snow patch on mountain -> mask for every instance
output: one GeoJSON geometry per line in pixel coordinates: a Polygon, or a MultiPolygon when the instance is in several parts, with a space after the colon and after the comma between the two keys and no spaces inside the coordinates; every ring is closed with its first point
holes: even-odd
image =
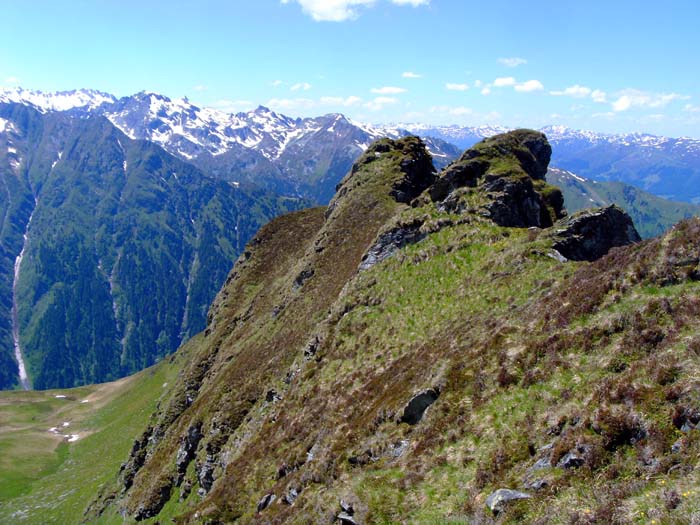
{"type": "Polygon", "coordinates": [[[53,111],[64,111],[76,108],[94,109],[101,105],[115,102],[117,98],[112,95],[95,90],[90,90],[84,89],[49,93],[19,88],[10,88],[8,89],[0,89],[0,103],[5,102],[5,103],[12,102],[30,105],[42,112],[53,111]]]}

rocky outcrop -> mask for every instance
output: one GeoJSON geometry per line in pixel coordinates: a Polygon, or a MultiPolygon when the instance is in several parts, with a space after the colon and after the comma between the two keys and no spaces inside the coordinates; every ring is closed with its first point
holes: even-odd
{"type": "Polygon", "coordinates": [[[486,506],[495,514],[499,514],[504,511],[508,504],[514,501],[531,498],[531,495],[526,493],[509,489],[498,489],[487,497],[486,502],[486,506]]]}
{"type": "Polygon", "coordinates": [[[382,139],[372,144],[353,166],[352,170],[336,187],[336,194],[330,202],[326,211],[326,218],[330,217],[343,201],[347,201],[347,195],[361,187],[382,193],[387,192],[398,203],[408,204],[436,181],[435,169],[430,155],[420,137],[409,136],[398,140],[382,139]]]}
{"type": "Polygon", "coordinates": [[[410,224],[399,226],[379,235],[378,239],[363,257],[359,269],[366,270],[378,263],[388,258],[401,248],[407,245],[418,242],[427,236],[427,233],[421,231],[422,221],[415,221],[410,224]]]}
{"type": "Polygon", "coordinates": [[[402,176],[393,183],[390,194],[398,202],[405,203],[409,203],[435,182],[436,178],[431,156],[427,151],[422,141],[416,137],[412,137],[412,140],[403,139],[404,146],[401,152],[407,157],[402,159],[399,165],[402,176]]]}
{"type": "Polygon", "coordinates": [[[483,186],[491,201],[486,206],[487,213],[491,220],[500,226],[509,227],[547,227],[551,225],[552,221],[546,202],[540,193],[535,190],[532,179],[525,177],[510,177],[488,176],[483,186]]]}
{"type": "Polygon", "coordinates": [[[420,422],[427,408],[437,400],[439,396],[439,390],[430,388],[414,396],[404,408],[400,421],[410,425],[414,425],[420,422]]]}
{"type": "Polygon", "coordinates": [[[481,214],[489,218],[498,225],[508,227],[549,227],[556,220],[564,216],[563,197],[559,190],[547,184],[544,179],[551,155],[551,147],[543,133],[527,130],[518,130],[513,132],[495,136],[485,140],[468,150],[456,161],[447,167],[428,191],[430,199],[438,204],[438,208],[449,212],[461,213],[470,207],[465,201],[471,192],[464,192],[461,188],[472,188],[487,201],[480,203],[481,214]]]}
{"type": "Polygon", "coordinates": [[[553,235],[553,248],[567,259],[579,261],[594,261],[605,255],[612,248],[632,244],[641,240],[629,215],[617,206],[613,205],[609,207],[582,211],[557,223],[553,235]]]}

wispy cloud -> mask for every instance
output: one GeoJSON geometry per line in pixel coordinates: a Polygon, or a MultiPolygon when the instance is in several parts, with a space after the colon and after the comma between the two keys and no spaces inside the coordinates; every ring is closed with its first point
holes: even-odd
{"type": "Polygon", "coordinates": [[[419,74],[415,73],[411,71],[407,71],[402,73],[402,78],[413,79],[423,78],[421,74],[419,74]]]}
{"type": "Polygon", "coordinates": [[[527,64],[528,61],[525,59],[517,57],[510,57],[506,58],[499,58],[498,63],[507,67],[514,68],[521,65],[527,64]]]}
{"type": "Polygon", "coordinates": [[[403,93],[407,91],[406,89],[400,87],[388,86],[383,87],[370,89],[372,93],[382,95],[394,95],[403,93]]]}
{"type": "MultiPolygon", "coordinates": [[[[281,0],[282,4],[298,3],[301,7],[303,12],[311,17],[316,21],[320,21],[340,22],[357,18],[359,14],[358,8],[369,7],[375,4],[377,0],[281,0]]],[[[411,6],[416,7],[425,5],[429,5],[429,0],[390,0],[390,3],[401,6],[411,6]]]]}
{"type": "Polygon", "coordinates": [[[460,116],[472,115],[474,112],[472,108],[461,106],[446,106],[434,106],[430,108],[430,113],[435,114],[455,116],[459,117],[460,116]]]}
{"type": "Polygon", "coordinates": [[[591,98],[592,98],[594,102],[602,103],[606,103],[607,101],[607,95],[604,91],[597,89],[591,93],[591,98]]]}
{"type": "Polygon", "coordinates": [[[683,108],[685,112],[690,113],[700,113],[700,106],[695,105],[691,104],[686,104],[683,108]]]}
{"type": "Polygon", "coordinates": [[[566,96],[579,99],[590,98],[595,102],[599,103],[603,103],[607,102],[607,94],[603,91],[598,89],[594,89],[576,84],[572,86],[568,87],[563,90],[558,90],[550,91],[549,93],[554,96],[566,96]]]}
{"type": "Polygon", "coordinates": [[[550,94],[556,96],[569,96],[575,98],[585,98],[591,95],[592,89],[587,87],[578,85],[574,85],[563,90],[557,91],[550,91],[550,94]]]}
{"type": "Polygon", "coordinates": [[[504,88],[511,87],[518,92],[532,92],[544,90],[544,85],[538,80],[534,79],[522,82],[518,82],[514,77],[499,77],[489,84],[484,84],[479,81],[475,82],[475,86],[483,86],[481,90],[481,94],[486,96],[492,94],[492,88],[504,88]]]}
{"type": "Polygon", "coordinates": [[[543,84],[538,80],[529,80],[515,85],[514,89],[519,92],[529,92],[540,91],[544,89],[543,84]]]}
{"type": "Polygon", "coordinates": [[[446,83],[445,86],[446,89],[452,91],[465,91],[469,89],[469,85],[465,83],[446,83]]]}
{"type": "Polygon", "coordinates": [[[282,86],[283,82],[282,80],[275,80],[271,82],[271,86],[276,87],[282,86]]]}
{"type": "Polygon", "coordinates": [[[497,77],[493,83],[494,88],[495,87],[504,87],[513,86],[517,83],[514,77],[499,77],[498,79],[497,77]]]}
{"type": "Polygon", "coordinates": [[[277,111],[290,111],[309,110],[318,106],[318,102],[314,100],[306,98],[271,98],[265,105],[277,111]]]}
{"type": "Polygon", "coordinates": [[[666,106],[670,103],[676,100],[687,100],[689,97],[674,93],[655,93],[647,92],[635,89],[627,89],[618,93],[616,99],[611,103],[613,111],[618,112],[623,112],[635,108],[662,108],[666,106]]]}
{"type": "Polygon", "coordinates": [[[310,90],[313,86],[309,83],[307,82],[303,82],[301,83],[297,83],[293,85],[290,87],[290,91],[299,91],[301,90],[306,91],[310,90]]]}
{"type": "Polygon", "coordinates": [[[363,105],[371,111],[378,111],[383,110],[385,106],[390,105],[396,104],[400,101],[394,97],[379,96],[368,102],[363,105]]]}
{"type": "Polygon", "coordinates": [[[197,85],[192,88],[195,92],[203,92],[207,90],[208,89],[207,86],[203,85],[197,85]]]}
{"type": "Polygon", "coordinates": [[[19,84],[20,82],[18,78],[14,76],[10,76],[5,79],[5,83],[8,84],[19,84]]]}
{"type": "Polygon", "coordinates": [[[212,106],[216,109],[229,113],[234,113],[242,111],[246,111],[255,108],[255,103],[251,101],[247,100],[236,100],[222,99],[213,103],[212,106]]]}
{"type": "Polygon", "coordinates": [[[423,5],[429,5],[430,0],[391,0],[392,3],[398,5],[409,5],[415,7],[417,7],[423,5]]]}
{"type": "MultiPolygon", "coordinates": [[[[322,111],[327,111],[330,109],[346,108],[359,106],[364,102],[362,97],[351,95],[346,97],[332,96],[323,96],[315,99],[303,97],[291,98],[273,98],[268,101],[266,105],[278,111],[311,111],[315,110],[322,111]]],[[[375,103],[381,105],[389,103],[385,97],[378,97],[374,100],[380,99],[375,103]]]]}

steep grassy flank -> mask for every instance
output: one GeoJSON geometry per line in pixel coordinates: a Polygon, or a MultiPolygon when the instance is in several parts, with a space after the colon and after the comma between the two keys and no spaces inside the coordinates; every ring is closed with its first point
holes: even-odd
{"type": "Polygon", "coordinates": [[[0,392],[0,523],[68,524],[81,522],[88,503],[106,482],[110,482],[132,446],[134,440],[146,425],[158,402],[167,390],[166,385],[174,381],[189,353],[184,347],[178,355],[148,370],[116,382],[71,389],[36,392],[0,392]],[[77,441],[69,442],[63,435],[79,435],[77,441]],[[58,433],[49,432],[49,428],[57,428],[58,433]]]}

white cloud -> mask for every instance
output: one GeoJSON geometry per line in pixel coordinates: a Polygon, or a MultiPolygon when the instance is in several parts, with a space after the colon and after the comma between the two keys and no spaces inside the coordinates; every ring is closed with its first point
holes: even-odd
{"type": "Polygon", "coordinates": [[[544,88],[543,84],[538,80],[529,80],[522,83],[516,84],[514,87],[515,90],[519,92],[531,92],[543,90],[544,88]]]}
{"type": "Polygon", "coordinates": [[[523,64],[527,64],[527,60],[522,58],[516,57],[511,57],[507,58],[499,58],[497,62],[507,67],[513,68],[523,64]]]}
{"type": "MultiPolygon", "coordinates": [[[[315,110],[326,110],[329,108],[352,107],[356,107],[363,103],[363,99],[357,96],[352,95],[347,97],[331,96],[323,96],[317,99],[306,98],[302,97],[294,98],[273,98],[268,101],[266,105],[278,111],[302,111],[307,112],[315,110]]],[[[379,106],[390,103],[389,101],[397,101],[394,99],[387,99],[387,97],[378,97],[375,100],[379,106]]]]}
{"type": "Polygon", "coordinates": [[[213,103],[212,106],[216,109],[229,113],[234,113],[242,111],[246,111],[255,108],[255,103],[251,101],[247,100],[234,100],[222,99],[213,103]]]}
{"type": "Polygon", "coordinates": [[[468,84],[462,83],[446,83],[445,86],[446,89],[452,91],[465,91],[469,88],[468,84]]]}
{"type": "Polygon", "coordinates": [[[700,106],[698,106],[691,104],[686,104],[683,108],[685,112],[690,113],[700,113],[700,106]]]}
{"type": "Polygon", "coordinates": [[[414,79],[422,78],[422,75],[409,71],[405,72],[403,72],[402,75],[403,78],[414,79]]]}
{"type": "Polygon", "coordinates": [[[388,86],[383,87],[371,89],[371,92],[376,94],[383,95],[394,95],[403,93],[407,91],[406,89],[398,87],[388,86]]]}
{"type": "Polygon", "coordinates": [[[504,87],[513,86],[517,83],[514,77],[500,77],[495,79],[493,86],[498,87],[504,87]]]}
{"type": "Polygon", "coordinates": [[[602,103],[606,103],[607,101],[607,95],[604,91],[597,89],[591,93],[591,98],[592,98],[594,102],[602,103]]]}
{"type": "Polygon", "coordinates": [[[611,103],[613,111],[618,112],[623,112],[635,107],[644,108],[662,108],[666,106],[671,102],[677,100],[687,100],[689,97],[674,93],[654,93],[646,92],[634,89],[627,89],[618,93],[617,99],[611,103]]]}
{"type": "Polygon", "coordinates": [[[451,115],[458,116],[471,115],[474,111],[470,108],[461,106],[459,107],[455,107],[450,109],[449,112],[451,115]]]}
{"type": "Polygon", "coordinates": [[[13,76],[12,76],[5,78],[5,83],[8,84],[19,84],[20,82],[18,78],[13,76]]]}
{"type": "Polygon", "coordinates": [[[568,87],[563,90],[550,91],[549,93],[554,96],[567,96],[580,99],[587,98],[591,98],[594,102],[601,103],[607,102],[607,94],[603,91],[598,89],[594,89],[576,84],[576,85],[568,87]]]}
{"type": "Polygon", "coordinates": [[[203,85],[197,85],[192,88],[192,89],[197,92],[203,92],[207,90],[208,89],[207,86],[203,85]]]}
{"type": "Polygon", "coordinates": [[[474,82],[474,86],[477,88],[483,87],[482,86],[483,84],[481,80],[477,80],[474,82]]]}
{"type": "Polygon", "coordinates": [[[337,22],[357,18],[356,6],[368,6],[373,4],[375,0],[281,0],[283,4],[288,4],[292,2],[296,2],[302,7],[302,11],[310,16],[316,21],[333,21],[337,22]]]}
{"type": "Polygon", "coordinates": [[[574,85],[565,89],[561,91],[550,91],[550,94],[556,96],[569,96],[575,98],[585,98],[591,95],[592,89],[587,87],[578,85],[574,85]]]}
{"type": "Polygon", "coordinates": [[[379,96],[381,97],[376,97],[371,101],[364,104],[364,106],[371,111],[379,111],[383,109],[387,105],[397,104],[399,100],[393,97],[379,96]]]}
{"type": "MultiPolygon", "coordinates": [[[[302,11],[313,18],[316,21],[326,21],[339,22],[354,19],[358,17],[358,8],[365,7],[369,7],[375,4],[377,0],[281,0],[281,4],[297,3],[302,7],[302,11]]],[[[415,7],[429,4],[429,0],[391,0],[391,3],[399,6],[408,5],[415,7]]]]}
{"type": "Polygon", "coordinates": [[[423,5],[429,5],[429,0],[391,0],[392,3],[398,5],[409,5],[415,7],[417,7],[423,5]]]}
{"type": "Polygon", "coordinates": [[[481,94],[486,96],[490,94],[491,92],[491,87],[487,85],[481,90],[481,94]]]}
{"type": "Polygon", "coordinates": [[[471,115],[475,112],[471,108],[460,106],[455,107],[453,106],[439,105],[441,106],[432,106],[430,109],[430,113],[439,115],[462,116],[471,115]]]}
{"type": "Polygon", "coordinates": [[[283,81],[279,80],[273,80],[275,81],[271,82],[271,86],[276,87],[278,87],[282,85],[283,83],[283,81]]]}
{"type": "Polygon", "coordinates": [[[308,110],[317,106],[317,102],[311,99],[303,98],[295,98],[291,99],[287,98],[271,98],[265,105],[275,110],[279,111],[302,110],[308,110]]]}
{"type": "Polygon", "coordinates": [[[290,89],[292,91],[297,91],[301,90],[306,91],[310,90],[313,87],[308,82],[304,82],[302,83],[297,83],[291,86],[290,89]]]}

